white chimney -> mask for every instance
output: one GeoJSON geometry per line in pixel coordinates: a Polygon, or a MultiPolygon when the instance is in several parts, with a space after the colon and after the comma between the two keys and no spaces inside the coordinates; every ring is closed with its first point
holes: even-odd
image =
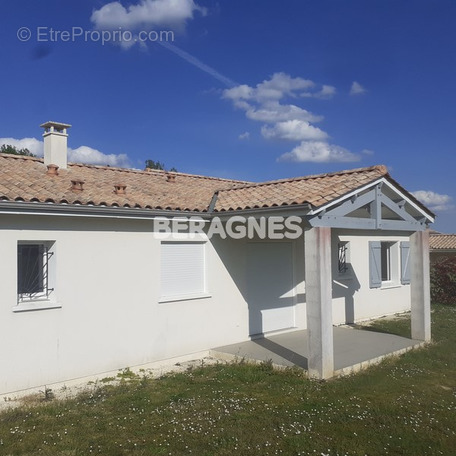
{"type": "Polygon", "coordinates": [[[72,125],[56,122],[49,121],[39,126],[46,130],[43,134],[44,140],[44,164],[49,165],[51,164],[56,165],[61,169],[67,169],[67,139],[68,137],[67,130],[72,125]]]}

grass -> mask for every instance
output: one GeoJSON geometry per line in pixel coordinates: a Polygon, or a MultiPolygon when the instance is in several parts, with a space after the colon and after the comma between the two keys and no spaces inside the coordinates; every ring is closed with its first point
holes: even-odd
{"type": "MultiPolygon", "coordinates": [[[[359,374],[326,382],[309,381],[297,370],[275,371],[268,362],[258,366],[242,363],[202,367],[183,374],[169,375],[157,380],[125,371],[120,377],[120,384],[114,386],[100,382],[74,400],[55,401],[13,409],[0,414],[0,455],[60,455],[71,456],[96,454],[110,456],[137,455],[304,455],[454,455],[456,447],[456,307],[435,306],[432,313],[434,343],[426,348],[409,352],[401,357],[388,360],[359,374]]],[[[408,336],[410,323],[406,320],[381,321],[373,323],[374,328],[408,336]]]]}

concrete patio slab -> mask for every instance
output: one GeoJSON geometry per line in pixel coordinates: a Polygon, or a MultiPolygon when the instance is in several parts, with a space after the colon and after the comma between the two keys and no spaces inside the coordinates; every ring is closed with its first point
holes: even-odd
{"type": "MultiPolygon", "coordinates": [[[[343,375],[355,372],[368,366],[379,362],[388,356],[399,355],[411,349],[422,346],[426,342],[405,338],[400,336],[366,330],[361,330],[344,327],[334,327],[334,376],[343,375]]],[[[239,343],[215,348],[210,351],[211,355],[223,360],[243,359],[255,362],[271,361],[274,365],[282,367],[291,367],[296,366],[307,370],[307,358],[308,354],[307,337],[307,330],[298,330],[239,343]]]]}

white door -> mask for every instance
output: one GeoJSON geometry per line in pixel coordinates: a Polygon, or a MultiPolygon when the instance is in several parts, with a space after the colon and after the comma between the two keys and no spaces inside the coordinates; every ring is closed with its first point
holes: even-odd
{"type": "Polygon", "coordinates": [[[294,297],[292,244],[288,242],[253,242],[248,244],[247,277],[249,316],[249,329],[250,335],[259,334],[295,327],[294,297]]]}

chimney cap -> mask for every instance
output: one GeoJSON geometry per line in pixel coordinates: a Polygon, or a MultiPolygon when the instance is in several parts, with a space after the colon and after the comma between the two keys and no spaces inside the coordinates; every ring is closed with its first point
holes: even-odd
{"type": "Polygon", "coordinates": [[[69,128],[72,126],[69,124],[59,122],[49,121],[40,125],[40,127],[44,128],[48,128],[52,126],[60,128],[69,128]]]}

